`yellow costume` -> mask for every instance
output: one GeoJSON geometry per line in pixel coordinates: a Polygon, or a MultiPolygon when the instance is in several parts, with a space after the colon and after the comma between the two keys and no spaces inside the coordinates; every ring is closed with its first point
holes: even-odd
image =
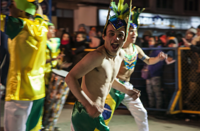
{"type": "MultiPolygon", "coordinates": [[[[60,48],[60,39],[58,38],[50,38],[52,39],[48,40],[46,46],[47,46],[46,53],[46,60],[53,59],[51,58],[55,58],[59,55],[60,51],[59,46],[60,48]]],[[[45,84],[48,85],[49,83],[50,75],[52,70],[50,69],[55,68],[58,63],[58,61],[56,60],[52,61],[50,62],[52,63],[47,63],[45,66],[45,84]]]]}
{"type": "Polygon", "coordinates": [[[8,48],[10,55],[10,64],[7,81],[6,96],[6,101],[15,100],[22,100],[27,101],[40,99],[45,97],[45,92],[44,73],[46,58],[45,59],[46,42],[47,24],[40,15],[36,15],[35,19],[36,20],[32,21],[26,18],[0,17],[2,22],[6,20],[6,23],[13,23],[13,25],[16,25],[16,28],[6,26],[6,34],[11,38],[8,42],[8,48]]]}

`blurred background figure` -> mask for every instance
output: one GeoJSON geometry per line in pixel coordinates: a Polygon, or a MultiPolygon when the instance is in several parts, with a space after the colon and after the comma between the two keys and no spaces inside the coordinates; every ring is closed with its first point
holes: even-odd
{"type": "Polygon", "coordinates": [[[167,52],[168,57],[167,58],[165,61],[164,67],[163,70],[162,78],[163,82],[164,96],[164,108],[167,109],[169,105],[171,99],[175,90],[175,63],[176,62],[175,57],[175,52],[171,50],[167,52]]]}
{"type": "MultiPolygon", "coordinates": [[[[163,66],[164,65],[163,61],[161,61],[156,64],[152,65],[148,65],[148,69],[149,75],[146,81],[146,87],[149,103],[149,107],[151,108],[155,108],[159,109],[162,108],[163,100],[161,92],[161,78],[163,66]]],[[[158,48],[159,49],[158,50],[151,50],[149,54],[149,57],[156,57],[161,51],[159,48],[161,48],[161,46],[162,45],[156,44],[155,37],[151,36],[150,38],[149,36],[148,44],[150,48],[158,48]]]]}
{"type": "Polygon", "coordinates": [[[68,63],[72,62],[72,56],[71,49],[73,45],[73,43],[72,38],[71,38],[69,33],[64,31],[61,36],[61,40],[60,43],[61,41],[60,47],[61,53],[62,51],[65,55],[64,60],[63,61],[68,63]]]}
{"type": "Polygon", "coordinates": [[[84,52],[84,50],[87,46],[88,48],[88,43],[86,39],[86,34],[83,32],[77,32],[76,35],[76,41],[74,43],[73,47],[77,49],[72,51],[73,57],[73,66],[75,66],[87,53],[88,52],[84,52]]]}
{"type": "Polygon", "coordinates": [[[149,37],[153,36],[152,35],[152,31],[148,30],[143,33],[143,38],[142,36],[143,40],[143,41],[142,45],[141,43],[142,47],[146,48],[144,47],[149,47],[148,40],[149,42],[149,37]]]}
{"type": "Polygon", "coordinates": [[[90,40],[89,44],[89,48],[96,48],[100,46],[100,44],[101,40],[98,38],[96,32],[95,33],[94,29],[89,32],[89,38],[90,40]]]}

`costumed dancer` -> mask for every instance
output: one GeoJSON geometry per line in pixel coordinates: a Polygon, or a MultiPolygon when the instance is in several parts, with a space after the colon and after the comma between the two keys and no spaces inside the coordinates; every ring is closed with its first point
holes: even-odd
{"type": "MultiPolygon", "coordinates": [[[[123,50],[125,51],[125,55],[118,74],[117,77],[117,81],[118,81],[124,85],[128,89],[132,90],[136,90],[139,92],[138,90],[133,88],[133,85],[129,82],[130,80],[131,75],[134,71],[137,60],[137,58],[139,58],[149,65],[155,64],[161,60],[165,59],[166,55],[162,52],[156,57],[155,58],[146,56],[140,47],[134,44],[138,35],[137,31],[139,26],[138,18],[140,13],[145,9],[142,9],[141,12],[139,8],[136,12],[133,7],[132,15],[130,23],[130,27],[128,35],[127,40],[123,46],[123,50]]],[[[115,110],[119,105],[121,103],[126,106],[131,113],[134,117],[136,122],[138,126],[138,130],[141,131],[149,131],[147,115],[147,112],[139,98],[135,100],[127,94],[116,90],[114,86],[112,86],[112,88],[109,94],[106,99],[105,107],[113,111],[111,112],[104,110],[103,115],[106,125],[108,125],[108,124],[112,118],[113,114],[115,110]]],[[[111,9],[115,12],[117,9],[113,8],[111,9]]],[[[117,6],[112,6],[115,7],[117,6]]]]}
{"type": "Polygon", "coordinates": [[[52,68],[56,69],[56,67],[59,63],[58,60],[62,58],[64,55],[65,54],[60,54],[60,38],[55,38],[55,28],[53,23],[49,22],[49,21],[48,17],[44,15],[44,19],[48,22],[47,44],[45,45],[47,46],[46,53],[46,61],[45,76],[46,94],[44,106],[44,110],[43,119],[42,123],[44,128],[43,131],[59,131],[62,129],[56,126],[57,121],[59,117],[64,104],[66,99],[69,92],[69,89],[64,81],[64,78],[66,77],[54,76],[56,75],[52,73],[52,68]]]}
{"type": "Polygon", "coordinates": [[[43,0],[14,0],[10,6],[10,16],[1,15],[1,26],[6,28],[1,28],[9,37],[8,44],[8,48],[10,56],[10,64],[8,73],[5,102],[4,123],[4,131],[37,131],[41,129],[42,123],[42,113],[44,101],[45,93],[45,89],[44,74],[45,64],[46,60],[45,55],[47,37],[47,23],[43,19],[42,14],[43,14],[41,6],[38,4],[43,0]]]}
{"type": "MultiPolygon", "coordinates": [[[[129,14],[131,8],[129,8],[128,4],[123,5],[124,0],[119,0],[118,9],[118,13],[113,16],[109,19],[110,9],[108,13],[107,20],[104,30],[104,34],[103,38],[105,41],[104,45],[100,47],[96,50],[87,54],[80,62],[76,64],[69,73],[66,78],[66,82],[74,95],[78,100],[75,104],[73,110],[71,119],[72,123],[71,128],[72,131],[109,131],[109,127],[105,124],[101,113],[105,110],[110,110],[105,108],[104,107],[106,97],[110,91],[112,85],[117,89],[128,94],[132,97],[137,98],[139,93],[135,93],[135,91],[128,89],[122,84],[115,80],[120,67],[120,63],[122,62],[124,55],[123,49],[121,49],[127,37],[129,28],[129,24],[127,24],[131,18],[129,16],[127,20],[127,17],[129,14]],[[82,81],[82,85],[80,87],[78,79],[83,77],[82,81]]],[[[112,6],[112,0],[111,3],[112,6]]]]}

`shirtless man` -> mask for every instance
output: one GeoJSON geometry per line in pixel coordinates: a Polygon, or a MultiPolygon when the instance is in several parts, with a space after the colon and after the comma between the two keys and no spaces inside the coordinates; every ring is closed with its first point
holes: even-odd
{"type": "MultiPolygon", "coordinates": [[[[126,23],[123,19],[127,17],[126,15],[122,20],[118,18],[117,14],[114,16],[118,19],[113,19],[114,17],[111,17],[106,24],[103,38],[105,41],[104,45],[100,47],[96,50],[87,54],[69,73],[66,78],[66,82],[72,92],[78,100],[75,104],[73,109],[72,118],[72,130],[79,131],[109,131],[109,127],[105,125],[104,120],[101,114],[104,109],[105,100],[112,86],[121,91],[128,94],[132,97],[138,97],[138,93],[132,90],[127,89],[124,85],[115,80],[118,73],[120,66],[121,61],[122,63],[124,53],[121,49],[126,39],[126,23]],[[78,79],[83,76],[81,88],[79,84],[78,79]]],[[[118,2],[122,5],[123,3],[118,2]]]]}
{"type": "MultiPolygon", "coordinates": [[[[134,16],[139,16],[139,12],[135,12],[130,24],[129,34],[128,35],[127,40],[123,46],[123,50],[125,51],[125,56],[121,65],[119,72],[116,79],[127,87],[127,89],[133,90],[133,85],[129,82],[130,80],[131,75],[134,71],[137,60],[137,57],[144,61],[146,64],[150,65],[155,64],[160,61],[165,59],[166,55],[162,52],[156,57],[154,58],[152,57],[150,58],[144,54],[143,50],[138,46],[134,44],[138,35],[137,31],[138,27],[137,19],[139,18],[134,16]],[[138,15],[135,14],[138,13],[138,15]]],[[[112,117],[115,109],[118,107],[121,102],[126,106],[134,117],[136,122],[138,126],[139,131],[149,131],[148,124],[147,114],[146,110],[138,97],[136,100],[135,100],[128,95],[119,91],[113,86],[113,87],[110,92],[106,99],[105,109],[106,108],[111,109],[113,113],[111,113],[106,110],[103,113],[103,115],[106,125],[108,124],[112,117]]]]}

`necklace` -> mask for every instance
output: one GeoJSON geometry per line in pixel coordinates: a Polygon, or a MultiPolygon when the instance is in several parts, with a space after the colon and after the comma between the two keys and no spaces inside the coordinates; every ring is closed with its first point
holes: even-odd
{"type": "Polygon", "coordinates": [[[133,46],[134,50],[134,53],[131,55],[129,55],[125,53],[124,60],[125,67],[129,70],[133,69],[135,67],[137,60],[137,48],[136,50],[135,46],[133,46]]]}

